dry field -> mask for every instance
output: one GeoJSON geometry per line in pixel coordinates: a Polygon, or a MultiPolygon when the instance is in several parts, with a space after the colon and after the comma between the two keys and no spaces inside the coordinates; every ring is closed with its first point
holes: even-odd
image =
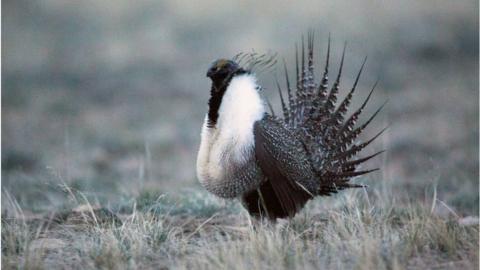
{"type": "MultiPolygon", "coordinates": [[[[2,2],[2,183],[1,202],[2,268],[7,269],[479,269],[479,212],[478,1],[398,1],[389,3],[369,1],[299,1],[295,4],[271,0],[227,2],[205,1],[109,1],[13,0],[2,2]],[[390,129],[362,155],[385,149],[386,153],[366,164],[368,168],[381,167],[381,171],[354,180],[368,185],[367,189],[351,190],[331,197],[314,199],[292,220],[279,220],[273,224],[251,221],[238,202],[221,200],[210,195],[198,184],[195,175],[195,161],[200,129],[208,100],[209,82],[205,76],[207,67],[215,58],[232,56],[241,51],[276,52],[289,63],[293,63],[294,43],[312,26],[316,31],[319,64],[324,62],[328,34],[332,33],[332,77],[337,69],[343,42],[348,41],[342,95],[349,88],[364,56],[369,58],[353,107],[357,107],[375,81],[380,81],[365,118],[388,98],[388,105],[363,138],[368,138],[386,125],[390,129]]],[[[272,85],[280,70],[273,69],[260,75],[259,81],[276,107],[279,103],[272,85]]]]}
{"type": "Polygon", "coordinates": [[[307,205],[307,209],[291,220],[280,220],[275,224],[253,222],[238,204],[222,202],[205,193],[196,191],[185,191],[179,196],[171,196],[163,194],[143,193],[132,202],[109,209],[89,203],[83,194],[77,194],[70,189],[71,200],[80,205],[71,210],[38,215],[25,213],[14,200],[8,200],[8,218],[2,217],[2,263],[4,268],[49,269],[236,269],[462,269],[478,269],[478,218],[460,217],[443,202],[433,197],[426,201],[397,201],[391,190],[379,189],[368,193],[360,190],[332,198],[315,200],[307,205]]]}

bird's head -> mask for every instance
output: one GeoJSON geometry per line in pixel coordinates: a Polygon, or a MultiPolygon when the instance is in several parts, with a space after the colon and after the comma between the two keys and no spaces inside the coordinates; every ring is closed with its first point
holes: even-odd
{"type": "Polygon", "coordinates": [[[208,70],[207,74],[207,78],[208,77],[212,79],[212,81],[219,79],[223,79],[233,74],[241,69],[241,68],[235,61],[226,59],[219,59],[215,61],[214,61],[208,70]]]}
{"type": "Polygon", "coordinates": [[[233,77],[234,75],[238,74],[247,73],[239,64],[232,60],[224,59],[219,59],[214,61],[208,70],[206,76],[210,78],[212,82],[216,89],[222,88],[227,86],[229,82],[233,77]]]}

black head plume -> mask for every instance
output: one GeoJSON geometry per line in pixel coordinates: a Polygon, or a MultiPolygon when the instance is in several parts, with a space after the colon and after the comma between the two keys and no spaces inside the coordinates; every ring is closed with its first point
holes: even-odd
{"type": "Polygon", "coordinates": [[[278,54],[270,52],[261,54],[256,52],[253,50],[249,52],[241,52],[234,56],[232,60],[238,63],[243,69],[248,71],[254,73],[258,74],[269,70],[274,67],[277,62],[276,58],[278,54]]]}

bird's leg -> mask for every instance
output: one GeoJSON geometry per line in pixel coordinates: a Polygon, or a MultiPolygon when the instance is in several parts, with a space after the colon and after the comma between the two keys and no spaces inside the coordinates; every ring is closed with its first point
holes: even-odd
{"type": "MultiPolygon", "coordinates": [[[[257,192],[259,196],[259,201],[261,205],[261,206],[266,214],[266,215],[270,220],[271,216],[270,218],[266,205],[265,201],[261,192],[259,188],[257,188],[257,192]]],[[[260,218],[262,218],[261,212],[263,211],[260,211],[260,218]]]]}

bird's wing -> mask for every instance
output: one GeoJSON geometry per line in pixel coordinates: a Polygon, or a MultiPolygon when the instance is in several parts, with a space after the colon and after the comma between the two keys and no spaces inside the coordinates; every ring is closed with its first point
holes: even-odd
{"type": "Polygon", "coordinates": [[[255,153],[258,164],[270,183],[275,194],[285,212],[292,216],[301,209],[306,202],[315,195],[315,182],[317,181],[312,169],[306,153],[302,144],[295,136],[295,135],[281,124],[269,116],[265,116],[262,120],[255,122],[254,126],[255,148],[255,153]]]}

